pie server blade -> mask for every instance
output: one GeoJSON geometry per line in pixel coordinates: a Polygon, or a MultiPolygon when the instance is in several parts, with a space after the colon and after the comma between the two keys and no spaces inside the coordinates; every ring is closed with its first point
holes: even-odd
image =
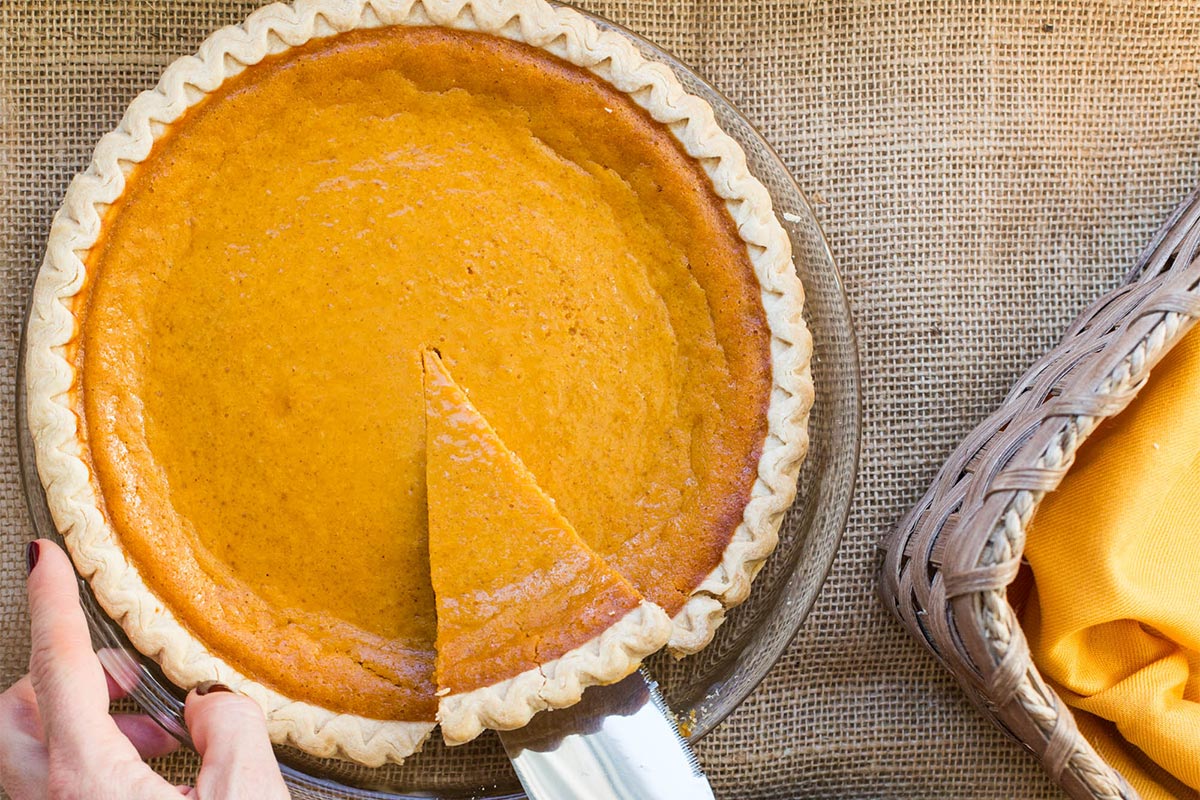
{"type": "Polygon", "coordinates": [[[614,685],[588,687],[579,703],[569,708],[538,713],[525,728],[499,733],[504,747],[530,800],[696,800],[711,800],[714,796],[693,752],[679,732],[673,716],[650,675],[642,668],[614,685]]]}

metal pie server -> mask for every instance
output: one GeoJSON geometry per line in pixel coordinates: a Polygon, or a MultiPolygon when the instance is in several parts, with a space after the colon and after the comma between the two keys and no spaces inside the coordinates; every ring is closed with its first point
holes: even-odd
{"type": "Polygon", "coordinates": [[[530,800],[713,800],[714,795],[692,751],[681,734],[652,677],[642,668],[616,684],[587,688],[580,702],[570,708],[539,713],[524,728],[500,733],[504,747],[530,800]]]}

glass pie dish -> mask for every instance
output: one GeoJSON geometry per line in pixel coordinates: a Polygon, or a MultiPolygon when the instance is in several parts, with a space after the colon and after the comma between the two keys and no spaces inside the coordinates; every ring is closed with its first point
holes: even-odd
{"type": "MultiPolygon", "coordinates": [[[[783,652],[811,608],[833,560],[849,508],[857,462],[859,435],[859,380],[853,330],[835,266],[816,218],[787,170],[758,133],[724,98],[671,56],[650,43],[599,18],[590,17],[596,25],[624,37],[649,59],[671,68],[687,90],[705,99],[714,109],[718,123],[744,147],[750,169],[769,190],[777,213],[792,242],[796,267],[807,292],[806,316],[814,336],[813,370],[817,399],[810,422],[811,450],[801,475],[799,497],[783,524],[779,546],[761,574],[749,601],[732,613],[710,646],[699,655],[678,662],[660,654],[650,664],[690,738],[704,736],[744,700],[783,652]]],[[[460,748],[448,749],[435,736],[421,753],[401,765],[373,769],[338,760],[314,758],[286,747],[277,751],[295,798],[354,797],[400,798],[409,797],[518,797],[519,788],[497,739],[491,735],[460,748]]],[[[84,604],[96,645],[110,673],[127,687],[136,701],[168,731],[186,741],[182,717],[183,692],[166,680],[154,662],[130,648],[119,626],[102,611],[84,585],[84,604]]],[[[38,535],[58,538],[47,509],[29,440],[22,373],[18,378],[18,416],[22,478],[38,535]]]]}

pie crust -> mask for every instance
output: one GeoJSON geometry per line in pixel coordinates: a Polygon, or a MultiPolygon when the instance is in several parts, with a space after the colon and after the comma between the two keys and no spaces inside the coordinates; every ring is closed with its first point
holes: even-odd
{"type": "Polygon", "coordinates": [[[594,639],[537,669],[529,670],[496,684],[439,699],[438,717],[444,739],[448,745],[462,744],[475,738],[485,729],[510,730],[525,726],[538,711],[568,707],[579,701],[586,686],[612,684],[631,674],[645,657],[660,649],[670,632],[671,622],[662,608],[644,601],[594,639]]]}
{"type": "MultiPolygon", "coordinates": [[[[46,255],[35,284],[28,330],[26,373],[29,418],[39,468],[50,510],[80,573],[88,579],[98,600],[139,650],[158,660],[169,679],[184,687],[216,679],[255,699],[265,710],[272,739],[322,757],[338,756],[371,766],[400,761],[420,748],[433,723],[372,720],[290,699],[245,676],[204,648],[151,592],[101,512],[86,462],[79,422],[72,408],[77,387],[75,369],[64,355],[79,331],[72,300],[84,286],[86,255],[100,238],[103,213],[122,195],[129,172],[150,154],[154,142],[184,113],[229,78],[267,57],[316,39],[359,28],[432,25],[486,33],[535,46],[589,71],[628,95],[674,134],[688,153],[702,165],[733,218],[759,282],[771,339],[772,387],[766,436],[750,501],[718,566],[697,587],[674,618],[669,647],[677,656],[696,652],[709,643],[729,608],[745,600],[753,579],[776,544],[782,519],[794,499],[798,473],[808,447],[807,420],[814,396],[810,372],[811,338],[802,318],[803,290],[792,266],[790,241],[772,211],[768,192],[748,171],[741,147],[718,127],[710,105],[685,91],[670,69],[647,60],[621,35],[600,29],[576,11],[535,0],[299,0],[292,6],[276,4],[257,10],[244,23],[214,32],[194,56],[182,57],[165,69],[157,87],[133,100],[117,129],[100,139],[89,168],[74,179],[52,224],[46,255]]],[[[603,636],[557,660],[546,674],[555,697],[576,697],[582,675],[602,676],[623,670],[631,655],[623,649],[607,647],[603,636]]],[[[511,686],[540,677],[525,674],[460,698],[472,707],[455,710],[464,727],[525,718],[535,710],[511,686]]],[[[644,625],[639,608],[617,624],[644,625]]]]}

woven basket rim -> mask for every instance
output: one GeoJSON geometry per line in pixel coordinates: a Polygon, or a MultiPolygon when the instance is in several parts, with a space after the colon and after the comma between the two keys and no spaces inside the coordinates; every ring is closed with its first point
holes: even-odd
{"type": "Polygon", "coordinates": [[[1037,756],[1049,774],[1073,797],[1133,800],[1139,796],[1119,772],[1107,764],[1077,729],[1072,712],[1037,670],[1006,590],[1019,571],[1026,531],[1043,496],[1058,486],[1080,448],[1101,421],[1122,412],[1145,383],[1152,369],[1200,317],[1200,192],[1198,188],[1168,218],[1121,284],[1091,305],[1070,325],[1059,344],[1040,359],[1015,383],[1002,405],[967,437],[945,463],[926,494],[887,538],[879,579],[880,597],[908,628],[958,680],[970,699],[999,727],[1037,756]]]}

